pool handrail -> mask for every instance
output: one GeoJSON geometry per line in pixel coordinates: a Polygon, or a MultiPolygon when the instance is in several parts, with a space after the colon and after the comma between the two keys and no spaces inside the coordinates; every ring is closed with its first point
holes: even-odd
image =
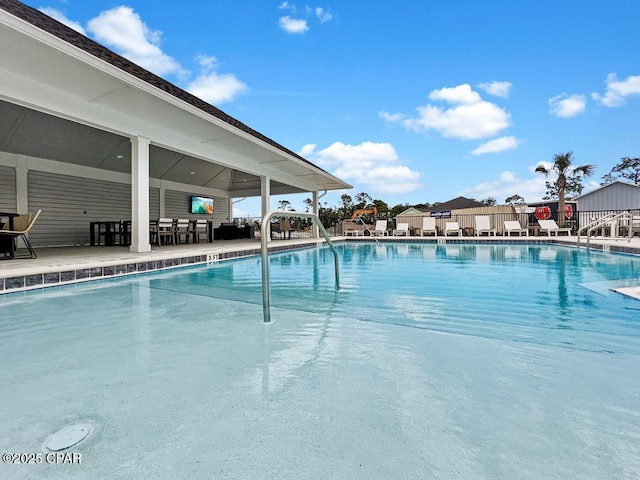
{"type": "MultiPolygon", "coordinates": [[[[586,244],[587,250],[590,246],[590,239],[592,232],[605,226],[613,224],[611,227],[611,236],[614,237],[614,229],[617,229],[619,219],[625,219],[629,221],[628,236],[628,240],[630,243],[633,236],[633,231],[632,226],[633,218],[630,212],[622,212],[620,213],[609,213],[591,222],[577,231],[577,240],[576,247],[580,249],[580,242],[581,232],[586,231],[586,244]]],[[[617,231],[615,237],[618,238],[617,231]]]]}
{"type": "Polygon", "coordinates": [[[310,218],[316,222],[320,232],[329,246],[334,256],[335,274],[335,282],[336,290],[339,290],[339,263],[337,251],[319,218],[315,213],[305,212],[298,212],[278,210],[274,210],[266,214],[262,220],[261,229],[261,252],[262,274],[263,310],[264,323],[271,324],[270,307],[270,292],[268,262],[268,249],[267,242],[270,236],[270,219],[275,216],[282,217],[305,217],[310,218]]]}

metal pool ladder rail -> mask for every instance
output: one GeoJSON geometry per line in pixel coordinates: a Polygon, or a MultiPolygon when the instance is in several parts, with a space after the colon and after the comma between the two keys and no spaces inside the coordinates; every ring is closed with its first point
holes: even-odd
{"type": "Polygon", "coordinates": [[[628,240],[630,243],[633,236],[633,217],[630,212],[623,212],[621,213],[609,213],[593,221],[587,225],[579,229],[577,233],[577,248],[580,248],[581,232],[586,232],[586,245],[589,249],[591,234],[598,229],[609,225],[611,229],[611,237],[617,239],[618,220],[625,219],[628,223],[628,240]]]}
{"type": "Polygon", "coordinates": [[[275,211],[270,212],[262,219],[261,232],[261,252],[262,274],[263,309],[264,323],[271,323],[270,310],[270,290],[268,264],[268,250],[267,241],[270,234],[270,219],[275,216],[282,217],[304,217],[311,218],[318,226],[320,232],[326,241],[334,255],[335,273],[335,282],[336,290],[339,290],[339,265],[338,254],[324,227],[315,213],[303,212],[275,211]]]}

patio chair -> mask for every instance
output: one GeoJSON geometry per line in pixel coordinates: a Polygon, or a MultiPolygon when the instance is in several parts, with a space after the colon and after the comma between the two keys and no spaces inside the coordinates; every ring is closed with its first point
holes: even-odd
{"type": "Polygon", "coordinates": [[[633,216],[631,224],[632,231],[632,235],[636,236],[636,232],[639,236],[640,234],[640,216],[633,216]]]}
{"type": "Polygon", "coordinates": [[[387,220],[377,220],[376,222],[375,229],[371,230],[371,232],[370,232],[372,236],[383,236],[387,235],[387,220]]]}
{"type": "Polygon", "coordinates": [[[496,228],[491,228],[490,217],[487,215],[481,215],[483,216],[475,215],[475,222],[476,227],[475,236],[482,236],[483,233],[487,233],[487,236],[490,236],[493,232],[493,236],[496,236],[496,228]]]}
{"type": "Polygon", "coordinates": [[[540,234],[546,233],[549,237],[554,233],[557,237],[559,232],[566,232],[568,236],[571,235],[571,227],[559,227],[556,222],[556,221],[552,219],[546,220],[537,220],[540,225],[540,234]]]}
{"type": "Polygon", "coordinates": [[[529,234],[528,228],[522,228],[518,220],[504,220],[504,226],[507,236],[511,236],[512,233],[517,232],[518,236],[522,236],[523,232],[527,237],[529,234]]]}
{"type": "Polygon", "coordinates": [[[291,239],[291,224],[290,220],[282,220],[280,223],[280,230],[282,234],[282,238],[285,239],[291,239]]]}
{"type": "Polygon", "coordinates": [[[423,221],[421,230],[420,232],[420,236],[424,236],[425,233],[428,233],[433,232],[434,236],[437,236],[436,218],[434,217],[423,217],[423,221]]]}
{"type": "Polygon", "coordinates": [[[194,243],[200,243],[200,235],[205,235],[205,240],[208,235],[208,221],[205,219],[198,219],[194,221],[193,228],[193,239],[194,243]]]}
{"type": "Polygon", "coordinates": [[[156,221],[156,225],[153,231],[157,246],[161,246],[163,243],[163,238],[165,246],[169,242],[175,245],[175,235],[174,220],[170,218],[161,218],[156,221]]]}
{"type": "Polygon", "coordinates": [[[16,230],[0,229],[0,236],[10,238],[10,252],[11,258],[38,258],[31,244],[28,239],[27,235],[37,220],[42,210],[38,210],[34,215],[20,215],[14,218],[14,223],[13,228],[16,230]],[[21,238],[29,252],[30,256],[28,257],[17,257],[13,256],[13,251],[14,253],[17,238],[21,238]]]}
{"type": "Polygon", "coordinates": [[[461,236],[463,235],[462,230],[460,227],[458,222],[446,222],[445,225],[445,229],[444,234],[445,236],[449,235],[450,231],[452,233],[456,233],[456,235],[461,236]]]}
{"type": "Polygon", "coordinates": [[[189,219],[175,219],[175,236],[176,244],[181,244],[180,240],[183,235],[185,239],[185,243],[190,244],[190,236],[192,235],[191,222],[189,219]]]}
{"type": "Polygon", "coordinates": [[[400,236],[405,235],[403,236],[408,236],[409,232],[409,224],[407,223],[398,223],[396,227],[397,228],[393,230],[392,235],[395,236],[400,236]]]}

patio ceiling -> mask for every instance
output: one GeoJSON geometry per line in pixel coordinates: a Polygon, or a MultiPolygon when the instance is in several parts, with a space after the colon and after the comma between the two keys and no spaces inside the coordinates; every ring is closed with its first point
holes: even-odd
{"type": "Polygon", "coordinates": [[[347,184],[301,157],[208,104],[25,5],[19,3],[0,1],[0,42],[3,46],[3,54],[0,58],[0,150],[117,172],[129,173],[131,150],[129,137],[138,136],[150,139],[150,177],[159,179],[227,191],[231,197],[260,195],[260,175],[272,178],[271,192],[275,194],[350,188],[347,184]]]}
{"type": "MultiPolygon", "coordinates": [[[[131,174],[131,150],[129,138],[63,119],[21,106],[0,100],[0,151],[52,160],[110,171],[131,174]]],[[[163,180],[202,187],[213,188],[229,192],[230,196],[247,196],[260,195],[260,177],[252,174],[173,151],[151,144],[150,151],[150,177],[163,180]]],[[[272,191],[279,193],[295,193],[303,190],[272,180],[272,191]]]]}

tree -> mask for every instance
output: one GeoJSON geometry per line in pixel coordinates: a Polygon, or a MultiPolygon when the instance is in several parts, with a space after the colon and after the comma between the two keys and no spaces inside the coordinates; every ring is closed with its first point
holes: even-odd
{"type": "Polygon", "coordinates": [[[364,192],[360,192],[362,193],[357,194],[355,198],[357,203],[356,203],[355,207],[358,208],[365,208],[372,201],[372,197],[366,193],[364,192]]]}
{"type": "Polygon", "coordinates": [[[388,218],[393,218],[395,217],[399,214],[408,209],[410,205],[406,203],[404,204],[398,204],[393,207],[389,210],[388,218]]]}
{"type": "Polygon", "coordinates": [[[378,199],[374,199],[371,203],[377,208],[379,216],[382,219],[387,219],[388,217],[389,208],[387,203],[383,201],[378,199]]]}
{"type": "Polygon", "coordinates": [[[497,202],[497,200],[493,197],[488,197],[479,201],[485,206],[495,206],[497,202]]]}
{"type": "Polygon", "coordinates": [[[425,202],[425,203],[414,204],[413,207],[414,208],[419,209],[417,210],[425,211],[429,210],[432,206],[429,202],[425,202]]]}
{"type": "Polygon", "coordinates": [[[547,168],[543,165],[538,165],[534,172],[543,173],[547,178],[550,174],[554,173],[557,177],[554,183],[546,182],[548,199],[557,196],[558,200],[558,222],[561,227],[565,224],[565,193],[575,193],[579,194],[583,188],[581,182],[582,178],[591,175],[595,169],[595,165],[591,164],[587,164],[575,167],[572,167],[573,157],[573,151],[554,155],[552,167],[547,168]]]}
{"type": "Polygon", "coordinates": [[[610,172],[602,177],[602,185],[609,183],[618,179],[625,179],[630,181],[636,185],[640,184],[640,157],[631,158],[629,157],[623,157],[620,162],[613,167],[610,172]]]}
{"type": "Polygon", "coordinates": [[[515,194],[505,199],[505,203],[508,205],[521,205],[525,203],[525,199],[517,194],[515,194]]]}
{"type": "Polygon", "coordinates": [[[311,198],[305,198],[303,202],[305,205],[305,210],[306,212],[313,211],[313,206],[314,208],[313,201],[311,198]]]}
{"type": "Polygon", "coordinates": [[[280,200],[278,203],[278,208],[279,210],[290,211],[292,210],[290,201],[284,200],[280,200]]]}
{"type": "Polygon", "coordinates": [[[340,198],[343,206],[339,210],[339,214],[344,218],[350,218],[353,213],[354,209],[353,200],[351,196],[347,194],[342,194],[340,198]]]}

